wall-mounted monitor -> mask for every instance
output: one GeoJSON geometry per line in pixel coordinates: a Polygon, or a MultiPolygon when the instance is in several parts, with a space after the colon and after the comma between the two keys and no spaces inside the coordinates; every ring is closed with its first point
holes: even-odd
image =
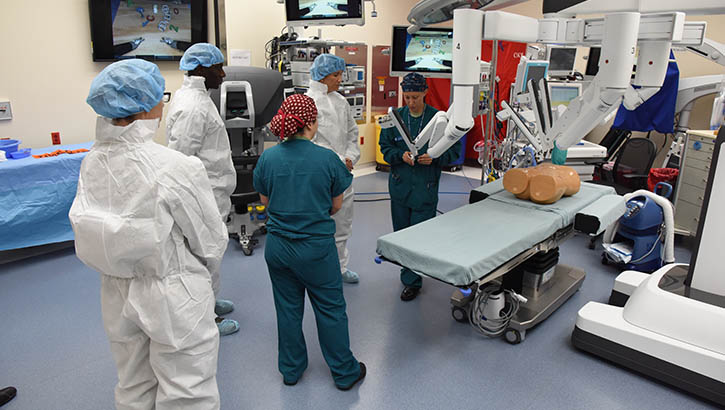
{"type": "Polygon", "coordinates": [[[344,25],[351,24],[364,26],[364,0],[286,0],[285,4],[287,24],[291,26],[336,25],[344,25]]]}
{"type": "Polygon", "coordinates": [[[549,46],[547,50],[547,59],[549,62],[549,77],[566,77],[573,74],[575,67],[577,51],[577,47],[567,47],[549,46]]]}
{"type": "Polygon", "coordinates": [[[89,0],[93,61],[111,61],[128,58],[141,58],[153,61],[179,60],[186,49],[195,43],[207,41],[207,0],[89,0]]]}
{"type": "Polygon", "coordinates": [[[417,72],[427,77],[452,78],[453,48],[453,30],[449,28],[435,28],[427,27],[411,35],[407,31],[407,26],[394,26],[391,53],[391,75],[400,77],[413,72],[417,72]]]}

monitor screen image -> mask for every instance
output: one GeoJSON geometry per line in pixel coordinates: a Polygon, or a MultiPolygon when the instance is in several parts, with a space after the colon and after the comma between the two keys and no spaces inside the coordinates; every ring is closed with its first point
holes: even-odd
{"type": "Polygon", "coordinates": [[[363,11],[363,0],[286,0],[285,5],[287,22],[296,25],[353,24],[363,24],[364,20],[363,11]]]}
{"type": "Polygon", "coordinates": [[[405,27],[395,27],[394,31],[391,61],[391,71],[404,73],[411,72],[417,72],[423,74],[432,73],[452,74],[453,48],[453,33],[451,29],[443,28],[425,28],[412,35],[407,32],[405,27]]]}
{"type": "Polygon", "coordinates": [[[408,44],[405,51],[405,62],[407,67],[412,70],[429,71],[446,71],[451,69],[452,65],[452,34],[430,31],[420,31],[414,35],[408,35],[408,44]]]}
{"type": "Polygon", "coordinates": [[[142,58],[150,60],[179,60],[185,51],[194,43],[206,41],[206,0],[89,0],[91,28],[94,61],[105,61],[129,58],[142,58]]]}
{"type": "Polygon", "coordinates": [[[120,1],[111,1],[114,54],[118,57],[131,57],[139,55],[160,55],[181,56],[192,43],[191,22],[191,0],[185,0],[172,1],[144,0],[120,1]]]}
{"type": "Polygon", "coordinates": [[[581,92],[581,86],[559,85],[549,83],[549,89],[551,105],[553,107],[560,105],[568,106],[571,101],[579,96],[581,92]]]}
{"type": "Polygon", "coordinates": [[[524,80],[523,91],[526,92],[527,90],[529,80],[533,80],[535,84],[539,84],[541,79],[546,78],[547,74],[548,67],[545,65],[529,64],[526,69],[525,82],[524,80]]]}
{"type": "Polygon", "coordinates": [[[601,52],[601,48],[597,47],[591,47],[589,52],[585,74],[585,75],[589,76],[593,76],[597,75],[599,68],[599,61],[601,52]]]}
{"type": "Polygon", "coordinates": [[[304,19],[340,17],[349,15],[348,8],[348,4],[347,0],[335,0],[331,1],[327,0],[300,0],[298,7],[300,17],[304,19]]]}
{"type": "Polygon", "coordinates": [[[550,49],[549,60],[550,64],[549,69],[552,72],[560,72],[569,73],[573,71],[575,66],[577,49],[575,48],[554,47],[550,49]]]}

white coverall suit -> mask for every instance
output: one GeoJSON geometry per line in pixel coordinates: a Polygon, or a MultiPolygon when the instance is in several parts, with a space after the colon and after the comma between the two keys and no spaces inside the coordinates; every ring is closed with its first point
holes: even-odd
{"type": "Polygon", "coordinates": [[[98,117],[95,144],[82,163],[76,197],[70,210],[69,216],[75,235],[76,254],[85,264],[101,273],[101,301],[103,322],[117,367],[119,381],[115,389],[116,409],[220,409],[216,377],[219,337],[214,310],[214,297],[211,286],[210,271],[217,270],[228,241],[204,168],[200,161],[154,143],[152,139],[158,127],[158,120],[138,120],[125,127],[112,125],[111,120],[98,117]]]}
{"type": "MultiPolygon", "coordinates": [[[[328,93],[327,85],[310,79],[310,86],[306,94],[315,101],[318,111],[318,130],[312,141],[316,144],[330,149],[336,153],[344,163],[346,158],[350,159],[354,165],[360,160],[360,151],[358,143],[359,130],[347,100],[337,92],[328,93]]],[[[354,199],[354,191],[352,185],[344,192],[342,208],[332,217],[336,224],[335,239],[340,263],[341,273],[346,273],[349,259],[349,253],[346,245],[352,230],[354,199]]]]}
{"type": "MultiPolygon", "coordinates": [[[[229,139],[224,123],[205,86],[205,78],[198,76],[185,76],[182,86],[174,95],[167,114],[167,129],[168,147],[190,156],[194,156],[200,159],[206,170],[222,220],[226,221],[231,209],[231,196],[236,187],[236,173],[232,160],[229,139]]],[[[215,294],[218,294],[220,286],[220,276],[218,270],[212,272],[212,284],[215,294]]]]}

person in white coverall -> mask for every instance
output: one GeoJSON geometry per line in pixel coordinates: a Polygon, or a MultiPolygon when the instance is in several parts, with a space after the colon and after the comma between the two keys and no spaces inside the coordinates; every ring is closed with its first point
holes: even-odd
{"type": "MultiPolygon", "coordinates": [[[[318,130],[312,141],[316,144],[325,147],[334,151],[351,172],[360,157],[360,150],[357,142],[359,134],[358,128],[351,109],[346,99],[337,92],[342,81],[342,74],[346,67],[345,61],[341,58],[330,54],[321,54],[314,61],[310,71],[311,75],[310,86],[306,94],[314,100],[318,110],[318,130]]],[[[342,209],[333,216],[336,226],[335,238],[343,281],[347,283],[356,283],[360,280],[358,274],[348,269],[349,255],[347,247],[347,240],[351,237],[352,230],[354,199],[354,191],[352,185],[344,192],[342,209]]]]}
{"type": "Polygon", "coordinates": [[[115,389],[116,408],[124,410],[137,409],[220,409],[216,378],[219,333],[214,321],[214,300],[210,272],[217,270],[229,240],[201,161],[152,142],[163,111],[164,81],[157,66],[144,60],[132,59],[110,64],[93,80],[87,102],[98,114],[95,143],[82,163],[76,197],[68,214],[75,234],[76,254],[85,264],[101,273],[101,296],[102,318],[117,368],[118,383],[115,389]]]}
{"type": "MultiPolygon", "coordinates": [[[[231,209],[231,196],[236,187],[236,172],[232,161],[229,138],[223,121],[207,90],[219,88],[225,76],[222,66],[224,58],[219,48],[207,43],[196,43],[187,50],[180,61],[180,70],[189,72],[184,78],[182,87],[176,92],[167,114],[167,135],[169,148],[200,159],[204,165],[223,221],[226,221],[231,209]]],[[[217,297],[215,307],[220,334],[224,336],[239,331],[239,325],[237,321],[220,317],[233,311],[234,305],[231,301],[218,298],[220,287],[220,272],[212,272],[212,286],[217,297]]]]}

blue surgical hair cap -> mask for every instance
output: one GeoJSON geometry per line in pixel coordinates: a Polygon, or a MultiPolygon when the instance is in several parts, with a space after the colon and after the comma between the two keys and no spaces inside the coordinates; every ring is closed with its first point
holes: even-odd
{"type": "Polygon", "coordinates": [[[224,63],[224,57],[221,51],[214,45],[207,43],[196,43],[187,49],[183,55],[180,64],[180,71],[191,71],[195,69],[199,66],[210,67],[217,64],[224,63]]]}
{"type": "Polygon", "coordinates": [[[320,81],[329,75],[339,71],[345,71],[346,67],[345,59],[329,54],[320,54],[314,61],[310,69],[311,78],[315,81],[320,81]]]}
{"type": "Polygon", "coordinates": [[[162,100],[165,87],[165,81],[157,65],[141,59],[128,59],[111,64],[99,73],[92,82],[86,102],[90,105],[97,114],[111,119],[124,118],[142,112],[149,112],[162,100]]]}

